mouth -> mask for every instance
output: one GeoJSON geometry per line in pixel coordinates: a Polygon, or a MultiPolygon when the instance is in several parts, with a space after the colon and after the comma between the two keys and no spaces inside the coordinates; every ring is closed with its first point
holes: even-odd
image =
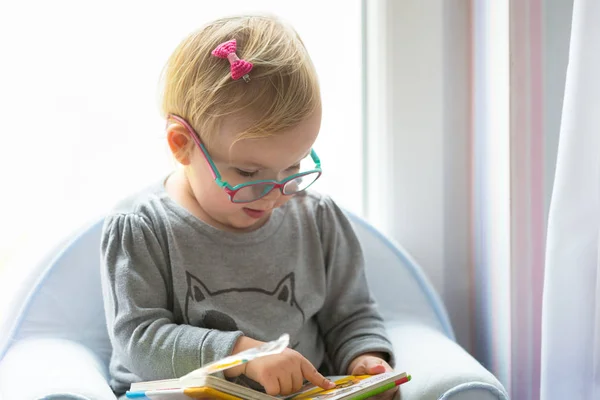
{"type": "Polygon", "coordinates": [[[264,210],[258,210],[245,207],[244,206],[243,210],[247,215],[254,219],[258,219],[265,215],[266,211],[264,210]]]}

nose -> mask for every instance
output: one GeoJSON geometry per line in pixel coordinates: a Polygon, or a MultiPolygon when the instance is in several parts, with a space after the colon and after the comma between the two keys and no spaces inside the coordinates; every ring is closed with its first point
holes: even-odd
{"type": "Polygon", "coordinates": [[[282,195],[282,187],[277,187],[272,189],[269,193],[262,198],[262,199],[275,203],[282,195]]]}

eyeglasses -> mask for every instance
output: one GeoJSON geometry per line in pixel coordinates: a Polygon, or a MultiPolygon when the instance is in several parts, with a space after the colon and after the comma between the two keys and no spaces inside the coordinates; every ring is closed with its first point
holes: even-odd
{"type": "Polygon", "coordinates": [[[272,180],[260,180],[252,181],[232,186],[227,182],[223,180],[213,160],[200,140],[199,136],[187,121],[179,116],[171,114],[169,117],[181,123],[189,132],[193,139],[200,149],[211,171],[213,178],[217,184],[224,189],[233,203],[249,203],[264,197],[274,190],[279,189],[283,195],[293,195],[305,190],[313,184],[320,176],[322,172],[320,159],[312,148],[310,154],[315,166],[312,170],[294,174],[280,181],[272,180]]]}

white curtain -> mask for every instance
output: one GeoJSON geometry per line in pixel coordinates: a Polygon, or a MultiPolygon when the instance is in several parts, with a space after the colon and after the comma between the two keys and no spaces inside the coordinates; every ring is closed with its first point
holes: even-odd
{"type": "Polygon", "coordinates": [[[585,400],[600,399],[600,258],[599,254],[600,202],[600,0],[575,0],[573,14],[572,32],[555,181],[549,217],[548,229],[542,327],[542,361],[541,396],[542,400],[559,399],[585,400]]]}

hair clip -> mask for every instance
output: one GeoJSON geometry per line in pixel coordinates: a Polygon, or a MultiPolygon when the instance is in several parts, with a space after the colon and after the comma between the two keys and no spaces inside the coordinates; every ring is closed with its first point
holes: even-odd
{"type": "Polygon", "coordinates": [[[236,39],[232,39],[219,45],[213,50],[211,54],[219,58],[226,58],[229,60],[231,67],[231,73],[232,79],[237,80],[242,77],[247,84],[250,80],[248,73],[253,69],[253,64],[245,60],[239,58],[236,53],[236,39]]]}

